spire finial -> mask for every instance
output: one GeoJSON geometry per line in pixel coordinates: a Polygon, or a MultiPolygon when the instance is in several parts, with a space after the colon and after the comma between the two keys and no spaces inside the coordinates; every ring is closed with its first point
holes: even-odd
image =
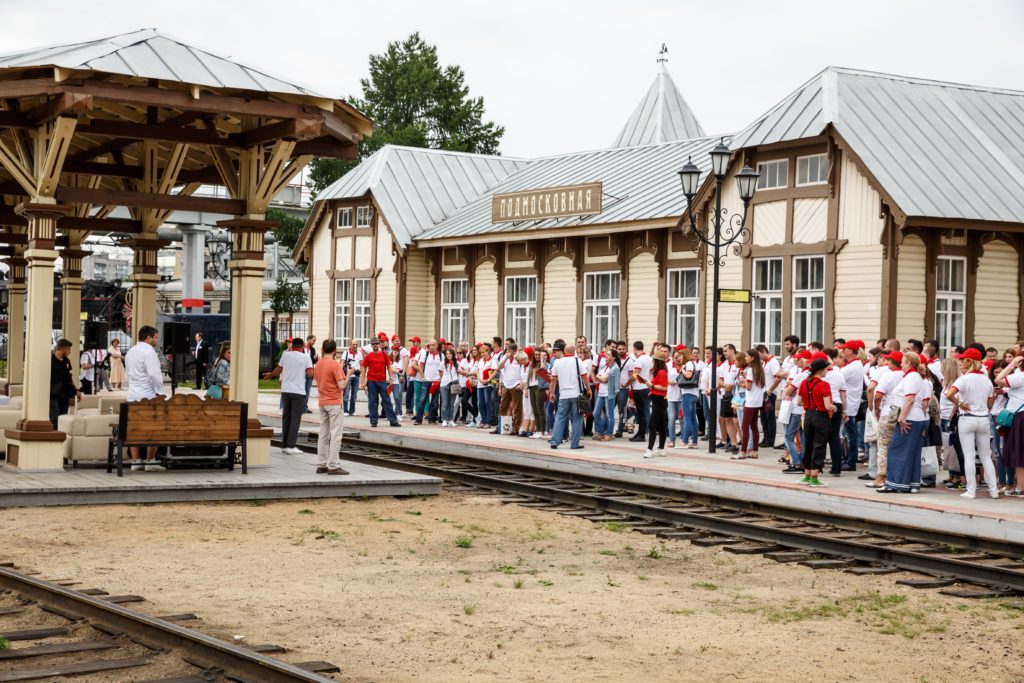
{"type": "Polygon", "coordinates": [[[663,43],[659,52],[659,56],[656,61],[659,63],[664,63],[668,61],[667,55],[668,51],[667,44],[663,43]]]}

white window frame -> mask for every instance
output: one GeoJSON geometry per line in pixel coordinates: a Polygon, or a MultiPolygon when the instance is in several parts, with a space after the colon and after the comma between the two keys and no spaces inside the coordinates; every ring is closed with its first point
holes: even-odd
{"type": "Polygon", "coordinates": [[[337,208],[336,219],[336,225],[337,229],[350,229],[353,227],[352,216],[352,208],[350,207],[337,208]]]}
{"type": "Polygon", "coordinates": [[[372,280],[368,278],[354,278],[353,283],[353,330],[352,335],[359,345],[363,346],[369,343],[372,335],[372,280]]]}
{"type": "Polygon", "coordinates": [[[692,349],[698,345],[700,330],[700,300],[701,284],[699,268],[668,269],[666,280],[666,342],[674,346],[681,343],[692,349]],[[691,274],[695,280],[694,296],[686,296],[684,279],[688,278],[691,274]],[[685,332],[686,321],[692,318],[692,336],[685,332]],[[678,284],[677,291],[673,291],[673,284],[678,284]],[[684,291],[680,292],[681,287],[684,291]]]}
{"type": "Polygon", "coordinates": [[[783,330],[782,323],[784,288],[784,266],[782,257],[755,258],[752,265],[752,309],[751,330],[752,347],[763,343],[775,355],[781,355],[783,330]],[[769,281],[766,287],[761,287],[758,276],[758,266],[767,263],[769,281]],[[771,281],[772,270],[777,270],[778,280],[777,288],[771,281]]]}
{"type": "Polygon", "coordinates": [[[794,257],[792,261],[792,334],[798,336],[801,340],[825,342],[824,336],[826,327],[825,307],[826,260],[824,255],[794,257]],[[818,262],[821,266],[820,270],[821,276],[820,287],[812,286],[799,289],[798,268],[804,263],[818,262]]]}
{"type": "Polygon", "coordinates": [[[537,317],[536,295],[537,291],[537,278],[534,274],[525,276],[506,276],[504,284],[504,337],[514,337],[520,347],[536,342],[537,331],[536,327],[537,317]],[[525,299],[521,301],[517,300],[510,300],[510,292],[514,290],[514,284],[520,281],[533,281],[533,294],[532,301],[525,299]]]}
{"type": "Polygon", "coordinates": [[[796,162],[797,166],[796,171],[796,187],[826,184],[828,180],[829,164],[828,155],[824,153],[796,157],[796,162]],[[818,166],[819,179],[801,181],[801,167],[802,163],[806,164],[808,178],[810,176],[811,159],[818,159],[819,168],[818,166]]]}
{"type": "Polygon", "coordinates": [[[937,258],[936,271],[936,281],[935,330],[941,354],[944,358],[955,346],[962,346],[965,342],[965,321],[967,278],[967,262],[965,257],[951,256],[941,256],[937,258]],[[947,268],[954,263],[959,265],[960,283],[952,282],[953,272],[947,268]],[[959,289],[954,288],[959,284],[959,289]]]}
{"type": "Polygon", "coordinates": [[[356,228],[369,228],[371,225],[373,214],[373,206],[358,206],[356,214],[356,228]]]}
{"type": "Polygon", "coordinates": [[[585,273],[583,300],[584,312],[584,335],[595,345],[602,344],[607,339],[619,339],[621,313],[620,309],[622,285],[620,271],[601,271],[585,273]],[[608,278],[608,298],[598,298],[596,283],[599,278],[608,278]]]}
{"type": "Polygon", "coordinates": [[[441,336],[447,340],[457,343],[468,340],[469,308],[469,280],[465,278],[441,279],[441,302],[440,306],[441,328],[441,336]],[[456,289],[465,296],[460,296],[458,301],[453,296],[456,289]]]}
{"type": "Polygon", "coordinates": [[[760,175],[757,181],[757,190],[763,190],[781,189],[788,187],[788,170],[789,158],[780,158],[757,163],[757,170],[760,175]],[[777,168],[777,181],[782,184],[768,185],[769,172],[772,167],[777,168]]]}
{"type": "Polygon", "coordinates": [[[352,320],[352,307],[351,303],[352,289],[352,280],[348,278],[334,280],[335,295],[333,324],[334,328],[334,337],[340,347],[347,347],[349,343],[352,320]]]}

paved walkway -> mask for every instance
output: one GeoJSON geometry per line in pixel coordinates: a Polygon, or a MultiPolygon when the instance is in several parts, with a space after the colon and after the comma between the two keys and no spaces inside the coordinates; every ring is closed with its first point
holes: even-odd
{"type": "MultiPolygon", "coordinates": [[[[462,427],[448,428],[425,424],[416,427],[406,418],[400,428],[389,427],[383,418],[377,428],[370,428],[365,403],[358,404],[355,417],[346,418],[346,430],[359,430],[362,439],[384,444],[422,445],[439,452],[464,453],[497,460],[525,462],[574,471],[581,471],[717,495],[731,495],[789,507],[815,509],[930,528],[938,528],[1024,543],[1024,498],[989,499],[983,492],[973,501],[941,487],[923,490],[920,494],[879,494],[856,477],[867,471],[863,464],[857,473],[846,472],[839,478],[823,475],[828,488],[812,490],[797,483],[801,477],[782,473],[778,459],[782,451],[764,450],[758,460],[733,461],[722,451],[711,456],[704,447],[698,450],[668,450],[669,456],[650,459],[641,458],[646,445],[622,439],[599,443],[585,438],[583,450],[570,450],[567,443],[552,451],[547,441],[492,435],[485,430],[462,427]]],[[[261,395],[259,415],[278,418],[277,396],[261,395]]],[[[303,417],[304,429],[315,430],[318,423],[314,400],[310,401],[314,412],[303,417]]]]}

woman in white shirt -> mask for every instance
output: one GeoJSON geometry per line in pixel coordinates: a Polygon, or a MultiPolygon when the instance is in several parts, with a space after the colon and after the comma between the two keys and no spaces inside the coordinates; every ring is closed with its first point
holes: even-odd
{"type": "Polygon", "coordinates": [[[947,357],[941,361],[940,372],[942,379],[942,392],[940,396],[940,425],[943,441],[942,466],[950,473],[943,485],[951,490],[966,487],[966,479],[963,474],[963,453],[958,440],[952,439],[951,426],[954,415],[955,403],[947,397],[946,392],[960,376],[960,369],[959,364],[954,357],[947,357]]]}
{"type": "Polygon", "coordinates": [[[400,422],[402,419],[402,400],[403,394],[401,380],[404,375],[407,358],[402,356],[401,349],[392,349],[389,354],[391,368],[392,388],[391,397],[393,400],[396,417],[400,422]]]}
{"type": "Polygon", "coordinates": [[[993,384],[982,370],[981,355],[976,348],[967,348],[964,353],[957,356],[962,374],[944,392],[945,397],[954,402],[959,413],[958,432],[964,455],[964,471],[967,477],[967,490],[960,496],[975,499],[977,486],[975,463],[975,456],[980,457],[990,497],[998,498],[996,474],[991,452],[989,421],[989,402],[993,392],[993,384]]]}
{"type": "Polygon", "coordinates": [[[1014,487],[1005,495],[1014,496],[1024,496],[1024,372],[1021,367],[1024,363],[1024,356],[1018,355],[996,376],[996,385],[1004,389],[1007,399],[1005,410],[1013,414],[1013,420],[1003,441],[1003,452],[1007,467],[1012,467],[1014,471],[1014,487]]]}
{"type": "Polygon", "coordinates": [[[461,390],[458,371],[458,358],[454,349],[445,349],[443,357],[443,361],[440,368],[439,391],[441,398],[441,427],[455,427],[454,414],[454,406],[461,390]]]}
{"type": "Polygon", "coordinates": [[[902,376],[892,394],[893,404],[899,407],[897,426],[893,433],[887,456],[885,485],[877,490],[882,493],[919,493],[921,486],[921,455],[924,433],[928,425],[927,404],[931,397],[930,383],[926,384],[921,374],[919,355],[913,352],[905,352],[903,356],[901,366],[902,376]]]}
{"type": "Polygon", "coordinates": [[[471,426],[476,426],[478,417],[478,410],[474,388],[475,383],[473,377],[478,364],[479,350],[474,346],[460,359],[458,367],[459,379],[461,390],[461,401],[463,421],[471,426]]]}
{"type": "Polygon", "coordinates": [[[741,383],[746,392],[742,410],[740,444],[740,453],[732,459],[757,459],[760,441],[759,426],[760,413],[764,403],[766,380],[764,369],[759,353],[753,348],[747,351],[746,367],[743,371],[741,383]]]}
{"type": "Polygon", "coordinates": [[[675,442],[677,430],[677,424],[682,422],[680,415],[682,403],[682,391],[678,384],[679,376],[686,362],[683,351],[677,351],[672,357],[671,362],[667,364],[668,381],[667,394],[667,403],[668,439],[667,448],[675,448],[675,442]]]}

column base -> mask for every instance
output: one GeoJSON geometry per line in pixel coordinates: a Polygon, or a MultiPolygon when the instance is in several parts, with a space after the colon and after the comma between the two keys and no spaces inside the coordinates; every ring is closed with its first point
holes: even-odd
{"type": "Polygon", "coordinates": [[[38,431],[6,430],[5,434],[7,441],[6,468],[18,471],[49,472],[62,472],[64,460],[64,443],[66,436],[63,432],[51,431],[46,432],[38,431]]]}
{"type": "Polygon", "coordinates": [[[248,467],[266,468],[271,466],[270,452],[271,448],[271,440],[273,436],[273,430],[262,425],[259,420],[250,418],[248,422],[247,439],[247,455],[248,467]]]}

